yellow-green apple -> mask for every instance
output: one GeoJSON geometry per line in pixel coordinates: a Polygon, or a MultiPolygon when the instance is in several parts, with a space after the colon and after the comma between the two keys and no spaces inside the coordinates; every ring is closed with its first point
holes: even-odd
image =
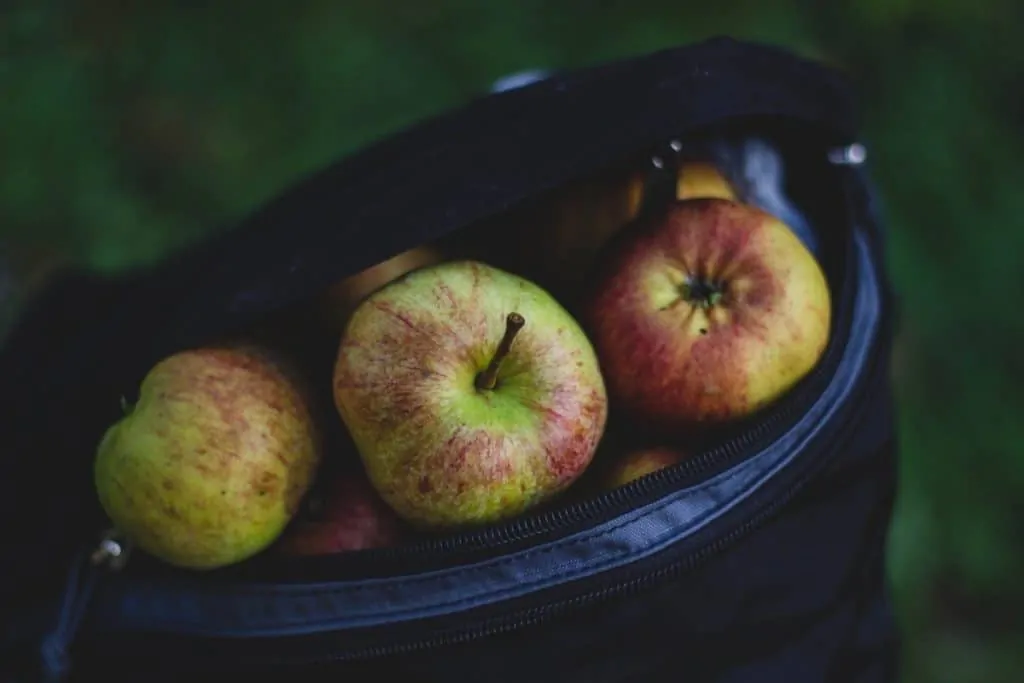
{"type": "Polygon", "coordinates": [[[634,480],[670,466],[680,463],[689,456],[680,449],[665,447],[650,447],[629,452],[625,456],[614,462],[607,472],[604,479],[605,488],[610,489],[622,486],[634,480]]]}
{"type": "Polygon", "coordinates": [[[716,166],[708,162],[695,161],[682,164],[678,170],[676,198],[680,200],[702,198],[718,198],[732,200],[736,200],[737,196],[732,186],[720,172],[716,166]]]}
{"type": "Polygon", "coordinates": [[[192,569],[210,569],[242,561],[269,546],[288,524],[314,478],[319,459],[319,442],[304,392],[279,362],[252,346],[185,350],[162,360],[149,371],[141,384],[138,401],[127,415],[108,429],[98,448],[94,465],[95,485],[99,501],[118,531],[136,546],[169,564],[192,569]]]}
{"type": "Polygon", "coordinates": [[[339,281],[329,288],[322,302],[322,308],[327,324],[340,331],[351,314],[363,299],[383,286],[413,270],[438,263],[444,258],[439,249],[427,246],[421,246],[402,252],[361,272],[339,281]]]}
{"type": "Polygon", "coordinates": [[[324,555],[356,550],[386,547],[396,544],[401,539],[401,523],[397,516],[384,502],[373,488],[363,472],[339,472],[330,476],[316,496],[309,506],[309,512],[298,516],[276,544],[276,549],[283,554],[295,556],[324,555]]]}
{"type": "Polygon", "coordinates": [[[592,346],[574,318],[545,290],[520,277],[476,261],[453,261],[415,271],[371,295],[354,313],[341,339],[334,375],[335,404],[355,443],[373,485],[398,514],[421,527],[441,527],[488,522],[516,515],[566,489],[589,465],[602,434],[607,415],[606,391],[592,346]]]}
{"type": "Polygon", "coordinates": [[[586,310],[586,321],[601,362],[611,401],[630,414],[667,427],[692,427],[695,423],[718,422],[749,415],[780,397],[816,365],[828,342],[831,316],[829,290],[825,275],[815,258],[782,222],[757,208],[712,197],[678,202],[626,234],[608,250],[586,310]]]}

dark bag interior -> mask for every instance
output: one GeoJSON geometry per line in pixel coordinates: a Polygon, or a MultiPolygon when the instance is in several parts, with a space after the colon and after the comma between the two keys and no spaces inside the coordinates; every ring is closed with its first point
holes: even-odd
{"type": "MultiPolygon", "coordinates": [[[[240,225],[145,271],[110,277],[68,272],[35,299],[0,352],[0,501],[6,541],[0,552],[0,671],[12,679],[202,680],[256,674],[367,682],[391,675],[417,681],[889,681],[895,678],[897,645],[886,588],[883,554],[895,488],[895,444],[888,370],[893,305],[884,271],[883,235],[866,172],[829,155],[858,141],[858,122],[851,88],[838,74],[775,48],[720,39],[560,75],[521,89],[491,95],[368,147],[289,190],[240,225]],[[780,402],[691,460],[596,497],[560,502],[507,523],[386,549],[307,559],[262,558],[211,573],[187,573],[138,556],[118,573],[105,573],[83,562],[106,524],[92,489],[91,465],[97,442],[152,365],[170,353],[259,326],[281,330],[279,344],[315,365],[334,356],[337,338],[309,343],[293,313],[330,284],[411,247],[442,240],[485,247],[496,234],[495,219],[573,181],[612,168],[633,165],[650,173],[649,205],[665,175],[649,159],[671,159],[674,140],[694,149],[711,136],[749,133],[770,139],[785,157],[787,190],[818,233],[833,300],[832,341],[817,369],[780,402]]],[[[338,423],[324,397],[324,421],[338,423]]]]}

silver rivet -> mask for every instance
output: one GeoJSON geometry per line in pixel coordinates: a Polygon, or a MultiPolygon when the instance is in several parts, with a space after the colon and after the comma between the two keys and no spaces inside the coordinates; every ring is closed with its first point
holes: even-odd
{"type": "Polygon", "coordinates": [[[860,143],[855,143],[841,148],[830,150],[828,157],[831,163],[839,165],[861,165],[866,161],[867,153],[866,147],[860,143]]]}
{"type": "Polygon", "coordinates": [[[112,557],[117,557],[121,555],[123,551],[122,545],[115,541],[108,539],[101,541],[100,547],[106,554],[112,557]]]}
{"type": "Polygon", "coordinates": [[[655,156],[651,158],[651,164],[657,169],[662,169],[664,166],[664,162],[661,157],[655,156]]]}
{"type": "Polygon", "coordinates": [[[672,140],[669,144],[670,148],[675,152],[680,152],[683,146],[680,140],[672,140]]]}

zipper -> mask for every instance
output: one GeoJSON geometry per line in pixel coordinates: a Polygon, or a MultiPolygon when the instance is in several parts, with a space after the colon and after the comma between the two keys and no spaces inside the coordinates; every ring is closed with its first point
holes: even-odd
{"type": "Polygon", "coordinates": [[[396,547],[365,551],[367,560],[388,558],[401,559],[412,557],[423,559],[434,554],[448,555],[474,547],[498,550],[505,546],[520,543],[542,534],[553,534],[615,516],[621,510],[636,506],[640,501],[655,498],[674,488],[699,481],[709,473],[747,453],[756,451],[760,445],[770,443],[799,415],[813,402],[817,392],[809,385],[799,396],[794,396],[748,429],[728,441],[678,464],[657,471],[593,498],[570,506],[476,532],[396,547]]]}
{"type": "Polygon", "coordinates": [[[123,568],[130,553],[130,546],[114,531],[106,531],[97,545],[78,554],[69,570],[58,610],[56,623],[41,639],[38,655],[40,678],[45,683],[58,683],[66,678],[70,668],[69,651],[88,609],[98,583],[104,574],[118,571],[123,568]]]}
{"type": "MultiPolygon", "coordinates": [[[[359,560],[359,564],[379,568],[382,563],[408,569],[410,559],[424,564],[440,557],[453,563],[455,555],[485,551],[489,554],[498,554],[506,547],[533,540],[540,536],[555,536],[611,518],[648,500],[652,500],[677,488],[700,480],[742,457],[774,442],[818,398],[842,356],[843,344],[831,344],[819,364],[791,393],[731,438],[682,462],[660,470],[587,500],[560,508],[530,515],[486,528],[394,547],[364,550],[345,557],[345,561],[359,560]]],[[[843,301],[844,306],[837,306],[835,318],[839,323],[833,333],[836,339],[846,339],[849,334],[849,301],[843,301]]],[[[267,578],[271,578],[279,558],[262,558],[267,578]]],[[[851,243],[847,269],[855,270],[855,248],[851,243]]],[[[840,290],[844,299],[853,285],[847,281],[840,290]]],[[[263,578],[264,571],[250,572],[263,578]]]]}

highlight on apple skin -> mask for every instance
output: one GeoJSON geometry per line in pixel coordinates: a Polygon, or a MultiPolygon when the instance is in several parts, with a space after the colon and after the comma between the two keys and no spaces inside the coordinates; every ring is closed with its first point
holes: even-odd
{"type": "Polygon", "coordinates": [[[650,222],[635,225],[605,252],[599,275],[584,314],[613,403],[635,417],[669,428],[687,429],[702,423],[718,423],[750,415],[778,399],[816,366],[828,342],[831,322],[830,295],[826,278],[816,259],[781,221],[754,207],[714,197],[676,202],[650,222]]]}
{"type": "Polygon", "coordinates": [[[475,261],[455,261],[418,270],[376,292],[355,311],[342,338],[334,372],[334,400],[376,489],[398,514],[417,526],[438,528],[484,523],[515,516],[565,490],[590,465],[607,419],[607,393],[592,346],[575,319],[547,292],[523,278],[475,261]]]}

